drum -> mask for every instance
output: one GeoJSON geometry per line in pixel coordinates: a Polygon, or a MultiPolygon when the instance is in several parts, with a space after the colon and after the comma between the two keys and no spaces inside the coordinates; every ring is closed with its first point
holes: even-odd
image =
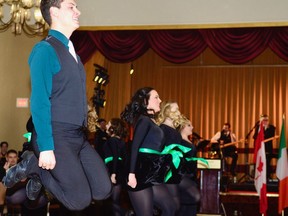
{"type": "Polygon", "coordinates": [[[220,158],[219,151],[220,150],[219,145],[218,143],[212,143],[210,147],[209,145],[208,156],[208,158],[213,159],[218,158],[216,159],[220,158]]]}
{"type": "Polygon", "coordinates": [[[211,159],[220,158],[218,152],[217,151],[209,150],[208,153],[208,158],[211,159]]]}

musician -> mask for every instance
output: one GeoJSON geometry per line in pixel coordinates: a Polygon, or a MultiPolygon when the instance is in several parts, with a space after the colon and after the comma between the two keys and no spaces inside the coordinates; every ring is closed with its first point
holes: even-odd
{"type": "Polygon", "coordinates": [[[230,169],[230,173],[234,176],[236,176],[236,174],[235,170],[238,158],[237,149],[236,145],[230,145],[226,147],[225,148],[225,144],[228,144],[232,142],[236,142],[236,138],[235,134],[231,132],[231,126],[228,122],[224,124],[222,130],[218,132],[211,138],[212,148],[213,148],[221,153],[222,150],[222,152],[223,158],[227,157],[231,157],[232,159],[232,163],[230,169]],[[219,143],[220,145],[215,145],[215,143],[219,143]],[[213,144],[214,142],[214,146],[213,144]]]}
{"type": "MultiPolygon", "coordinates": [[[[260,115],[260,120],[258,124],[255,129],[255,132],[253,136],[254,142],[254,144],[256,140],[258,135],[260,124],[262,122],[263,122],[264,132],[264,139],[266,139],[271,138],[275,136],[275,132],[276,128],[274,125],[270,124],[269,123],[269,117],[267,114],[264,114],[260,115]]],[[[277,155],[273,154],[273,140],[266,142],[265,143],[266,160],[267,164],[266,166],[267,172],[267,178],[270,178],[272,173],[272,169],[271,162],[272,158],[277,158],[277,155]]]]}

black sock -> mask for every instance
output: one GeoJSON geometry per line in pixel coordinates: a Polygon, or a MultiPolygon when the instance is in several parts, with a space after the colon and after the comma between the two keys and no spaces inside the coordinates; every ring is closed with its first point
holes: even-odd
{"type": "Polygon", "coordinates": [[[1,206],[0,204],[0,215],[3,215],[4,205],[3,203],[1,206]]]}

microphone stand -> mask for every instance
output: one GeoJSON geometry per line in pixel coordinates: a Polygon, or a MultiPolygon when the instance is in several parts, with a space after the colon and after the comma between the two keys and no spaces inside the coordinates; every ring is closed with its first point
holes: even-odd
{"type": "Polygon", "coordinates": [[[245,160],[246,171],[244,175],[245,176],[242,176],[239,180],[239,182],[241,182],[243,178],[245,180],[242,182],[254,181],[254,177],[250,175],[249,164],[249,146],[248,139],[253,130],[259,125],[259,120],[254,126],[248,133],[245,137],[245,144],[244,148],[245,160]]]}

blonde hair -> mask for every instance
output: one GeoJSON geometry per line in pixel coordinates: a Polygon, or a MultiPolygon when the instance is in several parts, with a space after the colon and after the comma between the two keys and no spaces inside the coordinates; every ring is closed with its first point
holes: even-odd
{"type": "Polygon", "coordinates": [[[175,112],[172,112],[171,110],[172,106],[170,105],[175,104],[177,104],[177,102],[162,102],[160,111],[157,116],[156,120],[157,124],[161,124],[168,118],[170,118],[172,121],[174,127],[177,128],[179,125],[180,118],[181,114],[179,115],[177,114],[176,116],[175,112]]]}
{"type": "Polygon", "coordinates": [[[87,123],[87,127],[89,131],[89,132],[94,133],[92,132],[96,132],[96,129],[98,117],[96,110],[94,106],[88,105],[88,112],[87,123]]]}
{"type": "Polygon", "coordinates": [[[181,115],[181,116],[179,120],[179,127],[178,125],[177,129],[180,133],[184,128],[186,125],[190,124],[190,120],[185,116],[182,114],[181,115]]]}

